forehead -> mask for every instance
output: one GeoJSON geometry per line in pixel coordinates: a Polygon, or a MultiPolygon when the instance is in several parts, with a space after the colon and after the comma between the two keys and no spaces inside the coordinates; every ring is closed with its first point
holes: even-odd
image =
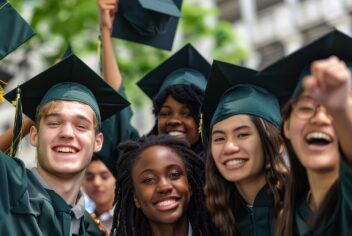
{"type": "Polygon", "coordinates": [[[172,109],[188,108],[188,106],[186,104],[182,103],[179,102],[170,95],[168,95],[168,96],[165,100],[165,101],[162,106],[163,107],[168,107],[172,109]]]}
{"type": "Polygon", "coordinates": [[[100,160],[93,160],[88,166],[86,170],[87,174],[88,172],[91,173],[97,173],[105,171],[109,171],[105,164],[100,160]]]}
{"type": "Polygon", "coordinates": [[[180,168],[185,168],[184,163],[181,157],[174,150],[170,148],[165,146],[161,146],[157,145],[158,146],[153,146],[149,147],[142,152],[139,157],[136,161],[133,166],[133,172],[141,172],[148,169],[157,171],[158,170],[162,170],[170,166],[175,165],[182,167],[180,168]]]}
{"type": "Polygon", "coordinates": [[[46,104],[42,107],[40,109],[44,110],[45,116],[48,116],[54,114],[72,116],[83,116],[93,121],[93,118],[95,114],[91,107],[85,104],[75,101],[56,100],[50,102],[46,104]]]}
{"type": "Polygon", "coordinates": [[[220,128],[222,128],[230,130],[235,129],[239,127],[246,126],[255,128],[253,127],[255,127],[249,115],[245,114],[237,114],[239,115],[234,115],[227,118],[221,121],[220,121],[213,126],[213,130],[220,128]]]}

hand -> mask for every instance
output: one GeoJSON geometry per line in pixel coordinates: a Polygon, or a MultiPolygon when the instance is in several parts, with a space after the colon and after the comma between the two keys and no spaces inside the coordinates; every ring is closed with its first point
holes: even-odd
{"type": "Polygon", "coordinates": [[[118,1],[120,0],[98,0],[99,14],[100,28],[102,29],[106,28],[107,29],[111,32],[115,16],[116,11],[117,13],[118,7],[118,1]]]}
{"type": "Polygon", "coordinates": [[[306,77],[303,82],[303,86],[316,101],[320,103],[328,109],[328,111],[338,111],[347,107],[348,107],[348,102],[351,97],[351,73],[346,65],[343,60],[339,60],[336,56],[332,56],[327,59],[322,60],[314,61],[311,66],[311,75],[306,77]]]}

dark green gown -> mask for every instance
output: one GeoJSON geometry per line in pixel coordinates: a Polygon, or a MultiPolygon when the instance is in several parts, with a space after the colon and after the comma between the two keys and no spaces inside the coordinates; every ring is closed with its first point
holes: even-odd
{"type": "Polygon", "coordinates": [[[306,199],[302,199],[296,208],[295,215],[295,226],[296,234],[301,236],[314,235],[331,235],[336,236],[340,235],[343,236],[352,235],[352,166],[345,161],[344,157],[340,157],[339,182],[339,197],[334,208],[330,218],[325,222],[321,222],[321,226],[318,232],[314,232],[308,227],[307,223],[312,213],[306,201],[306,199]]]}
{"type": "Polygon", "coordinates": [[[233,190],[231,198],[232,206],[236,222],[236,230],[238,235],[245,236],[270,236],[274,235],[274,201],[269,189],[268,186],[264,186],[258,193],[256,197],[254,202],[253,207],[250,208],[246,203],[237,190],[233,190]]]}
{"type": "MultiPolygon", "coordinates": [[[[39,182],[30,170],[26,169],[22,161],[16,158],[13,158],[1,152],[0,153],[0,235],[23,236],[21,235],[30,236],[69,236],[71,224],[71,218],[70,214],[71,206],[67,204],[61,197],[52,190],[45,189],[39,182]]],[[[94,222],[87,212],[81,222],[80,233],[78,234],[87,236],[94,235],[102,235],[94,222]]]]}

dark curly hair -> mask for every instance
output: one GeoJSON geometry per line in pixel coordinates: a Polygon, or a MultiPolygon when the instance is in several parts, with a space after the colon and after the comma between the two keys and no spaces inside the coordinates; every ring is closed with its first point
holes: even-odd
{"type": "Polygon", "coordinates": [[[192,190],[192,194],[187,212],[188,220],[190,221],[194,235],[213,235],[204,201],[203,188],[204,184],[202,175],[204,167],[204,162],[199,156],[190,149],[188,143],[171,136],[165,135],[160,135],[156,136],[152,135],[150,136],[144,136],[135,141],[130,140],[120,144],[119,148],[121,152],[121,156],[117,164],[118,172],[117,170],[115,197],[116,206],[114,212],[112,232],[116,231],[116,234],[122,236],[141,236],[152,235],[148,220],[141,210],[136,207],[133,200],[133,194],[134,188],[131,171],[135,163],[145,149],[154,146],[165,146],[175,151],[182,159],[184,163],[188,180],[192,190]]]}
{"type": "MultiPolygon", "coordinates": [[[[160,111],[168,96],[170,96],[179,102],[186,105],[190,110],[193,118],[199,125],[200,111],[204,96],[204,91],[198,87],[192,84],[175,84],[177,85],[172,85],[166,88],[157,94],[153,99],[153,113],[155,117],[156,121],[152,130],[147,135],[158,135],[158,122],[157,118],[160,111]]],[[[203,156],[204,148],[200,139],[196,144],[191,147],[193,151],[203,156]]]]}

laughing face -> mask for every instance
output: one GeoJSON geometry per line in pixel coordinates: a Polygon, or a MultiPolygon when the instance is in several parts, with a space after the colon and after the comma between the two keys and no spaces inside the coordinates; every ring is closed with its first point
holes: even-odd
{"type": "Polygon", "coordinates": [[[102,144],[103,138],[101,133],[97,134],[95,132],[94,118],[95,114],[89,106],[78,102],[60,101],[45,105],[51,107],[48,111],[40,120],[38,130],[34,125],[30,131],[30,143],[37,148],[38,170],[56,176],[70,176],[81,173],[88,165],[92,157],[93,153],[100,150],[102,144]]]}
{"type": "Polygon", "coordinates": [[[304,167],[310,170],[317,171],[329,171],[337,167],[339,158],[338,145],[338,140],[333,125],[334,121],[333,120],[324,107],[316,103],[307,93],[303,93],[293,105],[292,107],[292,111],[288,119],[284,123],[284,133],[287,139],[289,139],[295,152],[299,160],[304,167]]]}
{"type": "Polygon", "coordinates": [[[132,168],[132,176],[134,188],[134,200],[136,207],[141,209],[151,224],[167,224],[179,222],[186,219],[186,213],[191,196],[191,192],[184,164],[180,156],[168,147],[162,146],[153,146],[144,150],[132,168]]]}
{"type": "Polygon", "coordinates": [[[258,131],[248,115],[234,115],[215,124],[212,129],[211,138],[211,151],[217,168],[223,177],[227,180],[236,184],[243,184],[265,182],[264,171],[264,156],[261,142],[258,131]]]}
{"type": "Polygon", "coordinates": [[[167,134],[178,138],[187,140],[192,146],[197,143],[199,139],[199,136],[197,128],[197,124],[194,118],[191,113],[190,109],[184,104],[177,102],[172,96],[168,96],[161,108],[161,109],[158,115],[158,129],[160,134],[167,134]]]}

